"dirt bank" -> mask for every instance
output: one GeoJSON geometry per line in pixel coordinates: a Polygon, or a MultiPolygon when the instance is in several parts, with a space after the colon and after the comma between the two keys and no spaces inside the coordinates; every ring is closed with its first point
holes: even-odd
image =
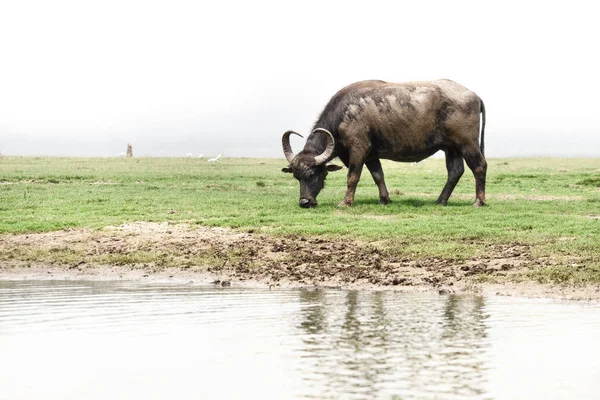
{"type": "Polygon", "coordinates": [[[0,279],[32,278],[91,279],[133,279],[190,281],[228,285],[310,286],[355,288],[387,288],[406,291],[436,291],[440,293],[477,293],[539,297],[600,300],[600,286],[573,287],[523,281],[525,271],[551,264],[551,260],[534,259],[525,245],[490,246],[485,256],[461,261],[436,258],[413,259],[397,257],[373,243],[297,236],[276,237],[260,234],[182,224],[152,223],[140,222],[97,230],[79,229],[37,234],[0,236],[0,279]]]}

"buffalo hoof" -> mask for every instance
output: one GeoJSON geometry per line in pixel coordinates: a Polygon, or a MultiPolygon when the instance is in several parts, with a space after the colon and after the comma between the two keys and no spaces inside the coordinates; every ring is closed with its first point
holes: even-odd
{"type": "Polygon", "coordinates": [[[384,197],[380,198],[380,199],[379,203],[383,205],[387,205],[391,203],[392,202],[390,198],[388,197],[384,197]]]}
{"type": "Polygon", "coordinates": [[[486,204],[482,200],[478,199],[473,203],[473,207],[479,208],[485,206],[486,204]]]}
{"type": "Polygon", "coordinates": [[[346,203],[345,201],[340,203],[339,202],[338,207],[352,207],[352,203],[346,203]]]}
{"type": "Polygon", "coordinates": [[[436,204],[443,206],[446,206],[447,204],[447,200],[438,199],[436,202],[436,204]]]}

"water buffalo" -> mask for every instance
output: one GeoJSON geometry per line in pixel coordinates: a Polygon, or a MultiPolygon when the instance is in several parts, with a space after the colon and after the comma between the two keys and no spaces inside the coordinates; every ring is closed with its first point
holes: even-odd
{"type": "Polygon", "coordinates": [[[423,160],[440,150],[445,151],[448,179],[436,203],[446,205],[449,197],[464,171],[463,158],[474,174],[476,185],[476,199],[474,206],[479,207],[485,205],[485,185],[487,164],[484,155],[485,110],[483,101],[473,92],[461,85],[449,80],[437,80],[428,82],[390,83],[382,81],[363,81],[352,84],[340,90],[332,97],[319,117],[302,151],[294,155],[290,145],[290,134],[301,135],[292,131],[284,132],[282,139],[283,152],[290,165],[281,171],[292,174],[300,183],[300,206],[304,208],[317,206],[316,198],[323,186],[328,171],[336,171],[343,167],[327,163],[337,156],[348,167],[347,192],[341,206],[353,205],[356,187],[365,163],[379,189],[380,204],[389,204],[390,198],[385,183],[380,158],[403,162],[415,162],[423,160]],[[481,141],[479,141],[480,115],[481,112],[481,141]]]}

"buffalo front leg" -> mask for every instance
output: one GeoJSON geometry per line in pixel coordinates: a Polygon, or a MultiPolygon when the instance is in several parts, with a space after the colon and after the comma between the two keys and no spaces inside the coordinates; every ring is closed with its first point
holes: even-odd
{"type": "Polygon", "coordinates": [[[384,174],[382,168],[381,163],[379,159],[374,159],[365,163],[372,176],[374,181],[378,188],[379,192],[380,204],[386,205],[391,202],[387,188],[385,184],[384,178],[384,174]]]}
{"type": "Polygon", "coordinates": [[[354,202],[354,198],[357,185],[360,178],[364,163],[360,163],[350,163],[349,168],[347,182],[347,191],[343,202],[338,205],[340,206],[352,206],[354,202]]]}
{"type": "Polygon", "coordinates": [[[487,162],[478,147],[469,151],[463,153],[464,158],[468,166],[472,171],[474,175],[476,183],[476,200],[473,206],[478,207],[485,205],[485,189],[487,166],[487,162]]]}
{"type": "Polygon", "coordinates": [[[461,155],[457,150],[450,149],[445,152],[446,156],[446,166],[448,175],[446,183],[437,201],[436,202],[437,204],[446,205],[448,200],[454,189],[459,180],[464,172],[464,166],[463,159],[461,155]]]}

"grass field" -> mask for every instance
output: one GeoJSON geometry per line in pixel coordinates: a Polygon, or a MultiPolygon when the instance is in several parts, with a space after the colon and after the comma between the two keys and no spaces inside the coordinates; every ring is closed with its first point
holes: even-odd
{"type": "Polygon", "coordinates": [[[350,238],[379,244],[400,255],[412,257],[436,257],[462,259],[484,255],[490,245],[503,244],[527,245],[535,257],[552,257],[554,266],[538,270],[533,278],[542,281],[579,283],[600,282],[600,159],[488,159],[487,207],[473,208],[475,186],[472,174],[467,169],[445,208],[434,204],[445,182],[444,160],[430,159],[416,165],[387,162],[383,164],[392,204],[384,206],[378,204],[377,188],[366,170],[357,190],[354,208],[337,208],[345,193],[345,170],[329,174],[325,188],[318,197],[319,207],[312,209],[298,208],[299,187],[293,176],[280,172],[285,160],[265,159],[224,159],[219,163],[210,164],[203,160],[188,158],[52,158],[0,157],[0,234],[43,232],[79,227],[96,228],[136,221],[166,221],[236,228],[274,235],[295,234],[333,238],[350,238]]]}

